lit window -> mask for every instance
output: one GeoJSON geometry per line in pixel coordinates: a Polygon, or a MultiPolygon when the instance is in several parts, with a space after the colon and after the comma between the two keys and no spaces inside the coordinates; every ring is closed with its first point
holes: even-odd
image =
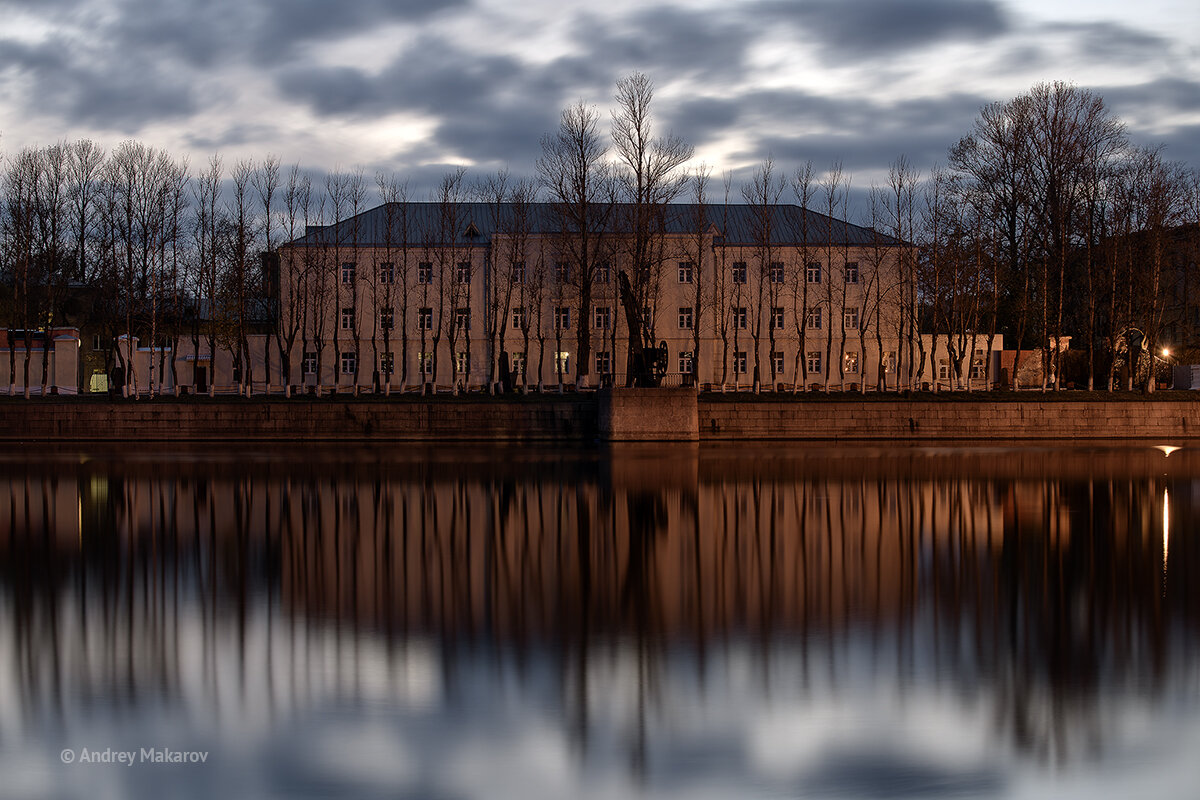
{"type": "Polygon", "coordinates": [[[678,310],[678,320],[680,329],[687,329],[689,330],[693,328],[693,308],[689,306],[690,307],[680,307],[678,310]]]}
{"type": "Polygon", "coordinates": [[[469,352],[463,351],[455,353],[455,369],[457,373],[467,373],[469,370],[469,352]]]}
{"type": "Polygon", "coordinates": [[[745,284],[747,281],[747,266],[745,262],[734,262],[732,266],[732,282],[736,284],[745,284]]]}
{"type": "Polygon", "coordinates": [[[341,272],[341,282],[344,284],[351,284],[355,281],[356,275],[356,264],[351,262],[342,263],[341,272]]]}
{"type": "Polygon", "coordinates": [[[607,306],[599,306],[594,309],[594,324],[597,329],[608,329],[611,325],[611,309],[607,306]]]}
{"type": "Polygon", "coordinates": [[[433,352],[422,352],[418,354],[418,360],[419,372],[423,375],[430,375],[433,371],[433,352]]]}
{"type": "Polygon", "coordinates": [[[524,376],[527,362],[525,353],[523,351],[510,353],[510,365],[513,372],[520,376],[524,376]]]}
{"type": "Polygon", "coordinates": [[[977,379],[981,379],[986,377],[986,359],[983,349],[976,349],[972,360],[971,377],[977,379]]]}
{"type": "Polygon", "coordinates": [[[557,374],[562,375],[568,374],[570,370],[570,353],[564,351],[556,353],[555,364],[557,374]]]}
{"type": "Polygon", "coordinates": [[[845,374],[857,375],[859,371],[859,357],[857,352],[845,352],[843,360],[843,370],[845,374]]]}
{"type": "Polygon", "coordinates": [[[341,353],[341,372],[345,375],[354,375],[357,371],[357,353],[341,353]]]}
{"type": "Polygon", "coordinates": [[[859,271],[857,262],[847,262],[844,269],[845,281],[848,284],[857,284],[859,280],[859,271]]]}
{"type": "Polygon", "coordinates": [[[384,375],[390,375],[394,373],[394,353],[390,352],[380,354],[379,359],[380,357],[379,371],[384,375]]]}
{"type": "Polygon", "coordinates": [[[809,262],[806,267],[806,274],[807,282],[813,284],[821,284],[821,266],[819,262],[809,262]]]}
{"type": "Polygon", "coordinates": [[[694,265],[690,262],[680,262],[678,265],[678,279],[680,284],[689,284],[693,283],[694,273],[694,265]]]}
{"type": "Polygon", "coordinates": [[[678,357],[679,372],[682,374],[692,374],[694,370],[694,351],[680,351],[678,357]]]}
{"type": "Polygon", "coordinates": [[[883,365],[885,374],[894,374],[896,371],[896,367],[897,361],[895,352],[889,352],[885,354],[883,365]]]}

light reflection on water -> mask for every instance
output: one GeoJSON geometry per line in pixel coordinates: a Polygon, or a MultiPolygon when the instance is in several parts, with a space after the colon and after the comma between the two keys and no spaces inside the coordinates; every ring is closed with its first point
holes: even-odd
{"type": "Polygon", "coordinates": [[[526,797],[1070,797],[1195,796],[1200,742],[1196,520],[1200,507],[1200,449],[1163,453],[1151,446],[1037,447],[1008,448],[674,447],[595,451],[378,448],[196,449],[163,456],[144,449],[60,450],[0,458],[0,795],[38,797],[360,796],[441,798],[526,797]],[[210,751],[202,765],[62,765],[60,749],[210,751]]]}

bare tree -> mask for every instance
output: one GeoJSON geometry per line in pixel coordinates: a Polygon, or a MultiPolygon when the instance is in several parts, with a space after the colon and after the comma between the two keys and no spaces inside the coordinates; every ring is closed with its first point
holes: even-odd
{"type": "Polygon", "coordinates": [[[777,312],[779,299],[783,290],[784,268],[776,245],[777,229],[783,226],[777,211],[784,187],[783,179],[775,174],[773,160],[768,156],[751,177],[751,182],[742,188],[742,194],[749,208],[750,227],[756,266],[753,272],[751,319],[754,348],[754,365],[753,392],[758,393],[761,389],[761,340],[765,321],[767,327],[772,384],[776,380],[774,355],[778,325],[777,312]]]}

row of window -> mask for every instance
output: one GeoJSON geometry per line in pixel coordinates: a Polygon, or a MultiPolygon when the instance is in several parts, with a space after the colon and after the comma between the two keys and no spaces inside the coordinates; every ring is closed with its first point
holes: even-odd
{"type": "MultiPolygon", "coordinates": [[[[460,284],[471,284],[473,269],[472,262],[457,262],[454,279],[460,284]]],[[[678,262],[678,283],[691,285],[694,281],[695,269],[693,262],[678,262]]],[[[433,262],[420,262],[417,266],[417,284],[433,284],[433,262]]],[[[747,283],[748,268],[746,262],[733,262],[731,270],[731,281],[736,284],[747,283]]],[[[785,267],[783,262],[771,262],[768,268],[768,278],[771,283],[782,284],[785,280],[785,267]]],[[[395,263],[387,262],[379,265],[379,284],[395,284],[395,263]]],[[[809,262],[806,266],[806,279],[808,283],[819,285],[822,281],[822,265],[818,262],[809,262]]],[[[357,277],[357,262],[344,262],[341,268],[341,283],[353,284],[357,277]]],[[[843,268],[844,281],[848,284],[857,284],[859,280],[858,262],[846,262],[843,268]]],[[[570,283],[570,265],[560,262],[555,265],[555,278],[560,283],[570,283]]],[[[510,278],[512,282],[525,282],[525,266],[523,262],[516,262],[511,265],[510,278]]],[[[611,278],[611,268],[605,264],[597,267],[595,277],[597,283],[608,283],[611,278]]]]}
{"type": "MultiPolygon", "coordinates": [[[[598,329],[609,329],[612,321],[611,307],[602,306],[594,308],[594,326],[598,329]]],[[[554,325],[557,330],[568,330],[571,326],[571,307],[555,307],[554,312],[554,325]]],[[[417,330],[430,330],[434,328],[432,307],[423,307],[416,310],[417,330]]],[[[690,307],[678,307],[678,328],[690,331],[694,325],[694,309],[690,307]]],[[[846,308],[843,312],[843,326],[845,330],[859,330],[858,308],[846,308]]],[[[732,309],[732,323],[735,328],[745,330],[748,326],[748,312],[746,306],[732,309]]],[[[773,306],[770,311],[770,326],[775,329],[783,329],[785,324],[785,308],[773,306]]],[[[342,330],[353,330],[355,321],[355,311],[353,307],[341,308],[340,326],[342,330]]],[[[386,330],[394,328],[394,309],[389,307],[379,310],[379,327],[386,330]]],[[[817,330],[822,329],[822,309],[817,308],[808,311],[806,328],[817,330]]],[[[512,310],[511,320],[513,329],[524,330],[527,322],[525,311],[521,306],[512,310]]],[[[470,309],[460,308],[455,311],[455,325],[465,330],[470,330],[470,309]]]]}

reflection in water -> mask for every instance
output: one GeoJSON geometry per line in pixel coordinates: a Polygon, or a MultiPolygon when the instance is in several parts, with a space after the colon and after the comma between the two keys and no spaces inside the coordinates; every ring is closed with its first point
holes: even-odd
{"type": "MultiPolygon", "coordinates": [[[[422,797],[650,794],[701,796],[1039,795],[1050,781],[1076,779],[1079,767],[1128,773],[1127,759],[1154,767],[1149,784],[1169,796],[1194,766],[1186,759],[1165,768],[1143,750],[1170,726],[1175,745],[1197,740],[1197,544],[1200,456],[1186,448],[1167,460],[1153,449],[704,449],[682,448],[602,451],[360,450],[197,451],[160,457],[122,451],[59,452],[0,460],[0,770],[27,794],[88,794],[100,780],[119,794],[157,794],[180,773],[61,766],[60,747],[166,746],[214,751],[210,764],[186,769],[196,797],[223,790],[244,794],[407,794],[422,797]]],[[[1099,782],[1092,793],[1126,794],[1127,785],[1099,782]]]]}

